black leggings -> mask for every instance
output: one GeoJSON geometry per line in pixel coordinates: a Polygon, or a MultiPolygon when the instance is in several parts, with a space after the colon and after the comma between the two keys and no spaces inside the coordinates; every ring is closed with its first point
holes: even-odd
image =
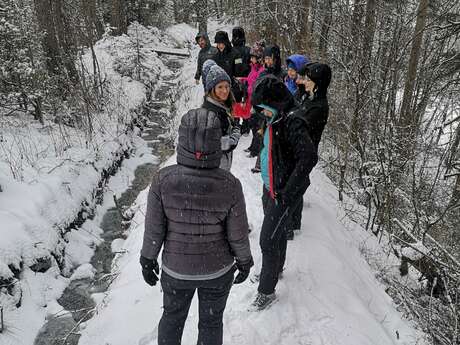
{"type": "Polygon", "coordinates": [[[233,281],[234,274],[234,269],[232,269],[224,275],[216,279],[208,280],[196,280],[198,281],[176,279],[167,274],[163,271],[161,275],[161,283],[163,291],[163,303],[164,309],[162,317],[159,324],[158,333],[158,345],[180,345],[184,326],[195,291],[198,290],[199,308],[199,321],[198,345],[222,345],[223,339],[223,315],[227,300],[233,281]]]}

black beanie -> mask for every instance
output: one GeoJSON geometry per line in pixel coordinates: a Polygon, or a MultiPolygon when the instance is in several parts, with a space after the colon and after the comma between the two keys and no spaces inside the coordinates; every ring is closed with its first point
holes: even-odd
{"type": "Polygon", "coordinates": [[[230,43],[227,32],[223,31],[219,31],[217,32],[216,32],[214,41],[216,42],[214,43],[223,43],[227,45],[230,43]]]}
{"type": "Polygon", "coordinates": [[[244,46],[246,42],[245,33],[243,28],[241,27],[234,27],[232,30],[232,44],[235,46],[244,46]]]}
{"type": "Polygon", "coordinates": [[[197,168],[218,168],[222,157],[221,144],[222,131],[220,121],[217,115],[203,108],[188,111],[182,118],[179,128],[179,137],[177,149],[177,160],[178,164],[184,165],[197,168]]]}
{"type": "Polygon", "coordinates": [[[266,57],[271,57],[277,60],[278,60],[282,59],[279,57],[281,56],[280,52],[280,48],[276,45],[269,45],[265,47],[264,50],[263,56],[266,57]]]}
{"type": "Polygon", "coordinates": [[[267,75],[258,79],[254,85],[253,90],[251,102],[256,107],[261,104],[267,105],[275,109],[280,112],[286,109],[293,102],[293,98],[291,93],[288,89],[285,84],[273,75],[267,75]]]}

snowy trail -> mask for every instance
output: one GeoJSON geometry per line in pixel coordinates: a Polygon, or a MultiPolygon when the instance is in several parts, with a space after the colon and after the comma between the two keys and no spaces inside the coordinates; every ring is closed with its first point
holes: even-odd
{"type": "MultiPolygon", "coordinates": [[[[317,166],[312,174],[312,184],[306,194],[301,232],[293,241],[289,241],[286,268],[283,278],[277,286],[278,301],[266,311],[249,313],[247,309],[255,295],[258,286],[248,281],[232,288],[224,316],[224,344],[255,345],[404,345],[424,344],[421,334],[402,318],[391,298],[387,295],[361,254],[362,248],[378,248],[377,239],[356,225],[346,226],[340,222],[347,217],[337,200],[337,190],[317,166]]],[[[82,327],[82,336],[78,345],[157,345],[157,325],[162,313],[162,295],[160,286],[152,287],[145,285],[141,275],[138,260],[142,242],[147,194],[146,189],[138,197],[136,203],[141,206],[135,216],[127,239],[123,245],[126,254],[117,258],[113,270],[120,273],[106,296],[98,296],[99,304],[97,315],[82,327]]],[[[262,183],[259,174],[253,174],[249,171],[254,165],[255,159],[247,158],[243,150],[250,144],[250,137],[242,137],[235,152],[232,173],[242,181],[250,225],[253,231],[250,235],[251,247],[255,262],[251,276],[260,270],[261,255],[258,243],[260,227],[263,219],[261,200],[262,183]]],[[[179,115],[200,105],[203,91],[201,85],[195,86],[193,82],[197,52],[194,48],[189,64],[185,64],[181,78],[183,90],[182,96],[176,106],[179,115]]],[[[195,345],[197,337],[198,309],[195,296],[185,327],[182,345],[195,345]]],[[[168,30],[176,39],[193,40],[194,31],[184,25],[177,25],[168,30]]],[[[171,157],[166,164],[175,164],[176,157],[171,157]]]]}
{"type": "MultiPolygon", "coordinates": [[[[232,288],[224,318],[224,344],[254,345],[271,344],[287,345],[298,344],[304,345],[339,344],[347,345],[396,344],[415,344],[420,336],[397,312],[391,299],[384,291],[360,253],[360,247],[364,241],[374,241],[360,228],[353,230],[347,229],[340,222],[343,212],[335,201],[338,192],[320,170],[316,169],[312,176],[312,185],[307,192],[303,214],[303,223],[300,235],[288,243],[288,255],[284,276],[277,288],[279,299],[271,308],[262,312],[248,312],[247,308],[254,297],[258,285],[248,282],[232,288]]],[[[156,345],[157,326],[162,310],[162,296],[159,286],[151,288],[143,282],[138,265],[138,254],[142,243],[143,227],[143,212],[136,215],[136,225],[124,245],[128,253],[118,261],[120,273],[97,316],[87,324],[79,345],[100,344],[127,344],[156,345]]],[[[248,146],[250,137],[243,137],[236,151],[232,172],[242,181],[250,224],[254,230],[250,236],[255,265],[252,274],[260,270],[261,257],[258,241],[259,230],[263,218],[260,198],[262,186],[259,175],[249,172],[255,160],[247,158],[242,150],[248,146]]],[[[184,330],[183,345],[196,344],[198,318],[196,297],[184,330]]],[[[138,203],[146,207],[146,190],[138,197],[138,203]]],[[[176,158],[172,157],[168,164],[173,164],[176,158]]]]}

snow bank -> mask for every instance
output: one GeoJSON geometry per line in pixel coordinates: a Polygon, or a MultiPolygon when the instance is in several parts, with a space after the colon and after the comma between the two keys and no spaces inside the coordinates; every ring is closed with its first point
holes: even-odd
{"type": "MultiPolygon", "coordinates": [[[[31,344],[47,315],[53,314],[58,306],[56,299],[60,296],[70,280],[61,275],[69,276],[77,268],[71,279],[93,275],[88,265],[95,248],[101,241],[100,235],[102,231],[98,226],[100,219],[88,220],[89,210],[95,206],[94,194],[100,187],[101,178],[128,150],[137,150],[140,156],[122,163],[120,174],[124,180],[113,178],[108,187],[115,191],[125,190],[134,177],[135,166],[155,159],[143,141],[136,137],[138,130],[130,124],[150,91],[154,91],[159,76],[171,73],[153,50],[157,45],[172,47],[176,44],[156,28],[147,28],[134,24],[129,27],[129,36],[107,37],[96,43],[94,48],[105,87],[104,111],[94,114],[92,140],[88,140],[88,134],[78,128],[47,121],[42,125],[31,121],[30,116],[20,115],[0,117],[0,304],[4,309],[6,331],[0,337],[0,343],[17,344],[31,344]],[[83,225],[75,224],[79,231],[70,227],[78,215],[83,225]],[[30,269],[44,263],[44,269],[30,269]]],[[[84,68],[91,73],[93,67],[91,55],[88,51],[82,58],[84,68]]],[[[97,209],[100,211],[113,206],[110,200],[97,209]]]]}

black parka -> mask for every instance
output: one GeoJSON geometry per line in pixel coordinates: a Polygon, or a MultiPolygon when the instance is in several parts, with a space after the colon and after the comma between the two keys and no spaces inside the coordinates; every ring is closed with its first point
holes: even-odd
{"type": "Polygon", "coordinates": [[[317,149],[321,140],[322,134],[328,119],[329,112],[329,108],[327,96],[327,92],[331,79],[331,69],[326,64],[318,63],[312,63],[314,64],[305,65],[299,72],[300,75],[306,75],[315,82],[316,86],[312,94],[308,93],[303,85],[300,85],[295,95],[295,99],[299,104],[302,110],[300,114],[307,124],[310,136],[317,149]]]}
{"type": "Polygon", "coordinates": [[[299,89],[295,96],[300,108],[298,112],[298,116],[301,116],[307,124],[309,134],[317,150],[321,140],[322,134],[327,123],[328,119],[329,112],[329,108],[328,101],[326,96],[322,97],[315,97],[312,99],[310,99],[309,94],[303,90],[299,89]]]}
{"type": "Polygon", "coordinates": [[[217,65],[223,68],[233,82],[235,69],[234,58],[231,44],[226,33],[224,32],[217,32],[216,34],[225,46],[223,52],[216,48],[216,52],[213,58],[217,65]]]}
{"type": "Polygon", "coordinates": [[[202,75],[202,68],[205,61],[209,59],[213,59],[215,55],[217,52],[217,48],[211,46],[208,35],[205,33],[200,33],[195,37],[197,44],[200,38],[204,38],[206,42],[206,46],[200,50],[199,55],[198,53],[197,67],[195,75],[195,80],[199,80],[202,75]]]}
{"type": "Polygon", "coordinates": [[[309,175],[316,164],[318,160],[317,150],[309,135],[308,128],[302,109],[296,108],[293,102],[288,108],[281,112],[280,117],[271,124],[273,136],[272,150],[274,191],[277,199],[289,205],[293,204],[300,197],[304,194],[310,184],[309,175]]]}
{"type": "Polygon", "coordinates": [[[232,31],[232,38],[234,65],[234,77],[247,77],[251,70],[250,63],[250,48],[244,44],[246,44],[245,31],[240,27],[235,27],[232,31]]]}
{"type": "Polygon", "coordinates": [[[282,81],[272,75],[268,75],[256,81],[252,98],[255,104],[265,104],[279,111],[277,117],[271,124],[271,147],[269,148],[271,155],[273,179],[273,195],[284,204],[292,205],[304,194],[310,183],[309,174],[316,164],[318,160],[317,150],[309,134],[304,109],[298,106],[293,97],[282,81]]]}

